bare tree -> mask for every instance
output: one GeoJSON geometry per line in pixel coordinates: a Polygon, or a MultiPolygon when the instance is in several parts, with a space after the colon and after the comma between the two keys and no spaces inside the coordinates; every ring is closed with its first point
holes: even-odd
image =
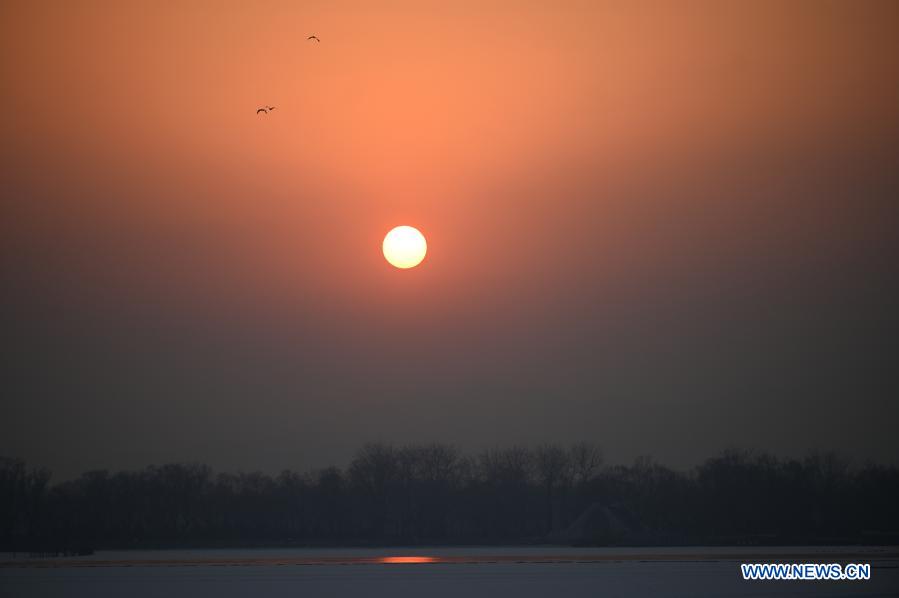
{"type": "Polygon", "coordinates": [[[384,498],[387,484],[396,478],[399,469],[398,454],[393,445],[378,443],[366,443],[356,454],[349,467],[348,473],[351,481],[375,497],[384,498]]]}
{"type": "Polygon", "coordinates": [[[573,444],[570,448],[569,455],[572,476],[574,484],[579,488],[583,488],[586,484],[598,471],[603,462],[603,457],[601,449],[594,444],[586,441],[582,441],[573,444]]]}
{"type": "Polygon", "coordinates": [[[567,487],[570,481],[570,454],[557,444],[545,444],[537,447],[535,451],[535,465],[537,480],[542,487],[545,495],[546,531],[551,531],[554,527],[554,503],[561,490],[567,487]]]}

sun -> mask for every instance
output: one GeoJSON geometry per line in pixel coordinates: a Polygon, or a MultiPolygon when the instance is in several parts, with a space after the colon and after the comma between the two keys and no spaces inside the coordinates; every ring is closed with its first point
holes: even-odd
{"type": "Polygon", "coordinates": [[[388,232],[384,239],[382,247],[385,258],[392,265],[401,269],[406,269],[414,267],[421,263],[427,253],[427,242],[421,232],[412,226],[397,226],[388,232]]]}

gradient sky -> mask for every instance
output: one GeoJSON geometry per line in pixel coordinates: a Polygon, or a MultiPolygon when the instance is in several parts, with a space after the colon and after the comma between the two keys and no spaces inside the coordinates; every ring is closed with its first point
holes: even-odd
{"type": "Polygon", "coordinates": [[[498,445],[590,439],[615,463],[645,454],[682,468],[729,446],[802,456],[808,449],[836,449],[856,459],[897,460],[899,291],[895,256],[899,254],[899,6],[894,2],[178,2],[4,2],[0,5],[0,143],[3,390],[0,453],[52,468],[61,479],[90,468],[129,468],[169,461],[204,461],[218,468],[269,470],[342,464],[363,441],[444,441],[471,450],[498,445]],[[429,256],[409,272],[391,268],[379,252],[384,233],[397,224],[415,225],[429,238],[429,256]],[[278,107],[268,116],[254,114],[265,103],[278,107]]]}

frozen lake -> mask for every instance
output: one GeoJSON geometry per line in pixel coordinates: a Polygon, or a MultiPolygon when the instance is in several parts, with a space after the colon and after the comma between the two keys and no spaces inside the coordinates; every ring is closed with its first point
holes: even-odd
{"type": "Polygon", "coordinates": [[[89,557],[31,560],[0,554],[0,596],[46,597],[69,596],[110,597],[237,596],[294,597],[301,596],[499,596],[608,597],[623,596],[899,596],[899,548],[818,547],[612,548],[510,547],[458,547],[444,548],[202,550],[100,552],[89,557]],[[743,581],[739,562],[769,562],[871,562],[873,575],[870,581],[743,581]]]}

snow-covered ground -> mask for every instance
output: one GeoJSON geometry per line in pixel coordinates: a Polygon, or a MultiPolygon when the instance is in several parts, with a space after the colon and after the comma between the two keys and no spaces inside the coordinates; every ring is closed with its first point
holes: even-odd
{"type": "Polygon", "coordinates": [[[118,597],[243,596],[266,597],[349,596],[389,597],[419,596],[475,598],[480,596],[625,597],[658,596],[899,596],[899,560],[895,549],[827,548],[634,548],[588,549],[536,547],[462,547],[458,548],[326,550],[318,549],[101,552],[91,557],[56,560],[53,567],[35,568],[19,559],[0,568],[0,597],[118,597]],[[820,554],[824,563],[829,555],[845,555],[851,552],[861,557],[850,562],[872,562],[873,569],[871,581],[770,582],[741,580],[738,555],[746,555],[747,562],[759,562],[749,555],[779,555],[778,560],[791,561],[790,555],[820,554]],[[378,560],[396,556],[431,557],[438,562],[419,564],[378,564],[378,560]],[[331,564],[307,564],[324,558],[335,559],[331,564]],[[579,563],[567,560],[573,556],[588,557],[579,563]],[[560,562],[532,562],[557,558],[560,562]]]}

